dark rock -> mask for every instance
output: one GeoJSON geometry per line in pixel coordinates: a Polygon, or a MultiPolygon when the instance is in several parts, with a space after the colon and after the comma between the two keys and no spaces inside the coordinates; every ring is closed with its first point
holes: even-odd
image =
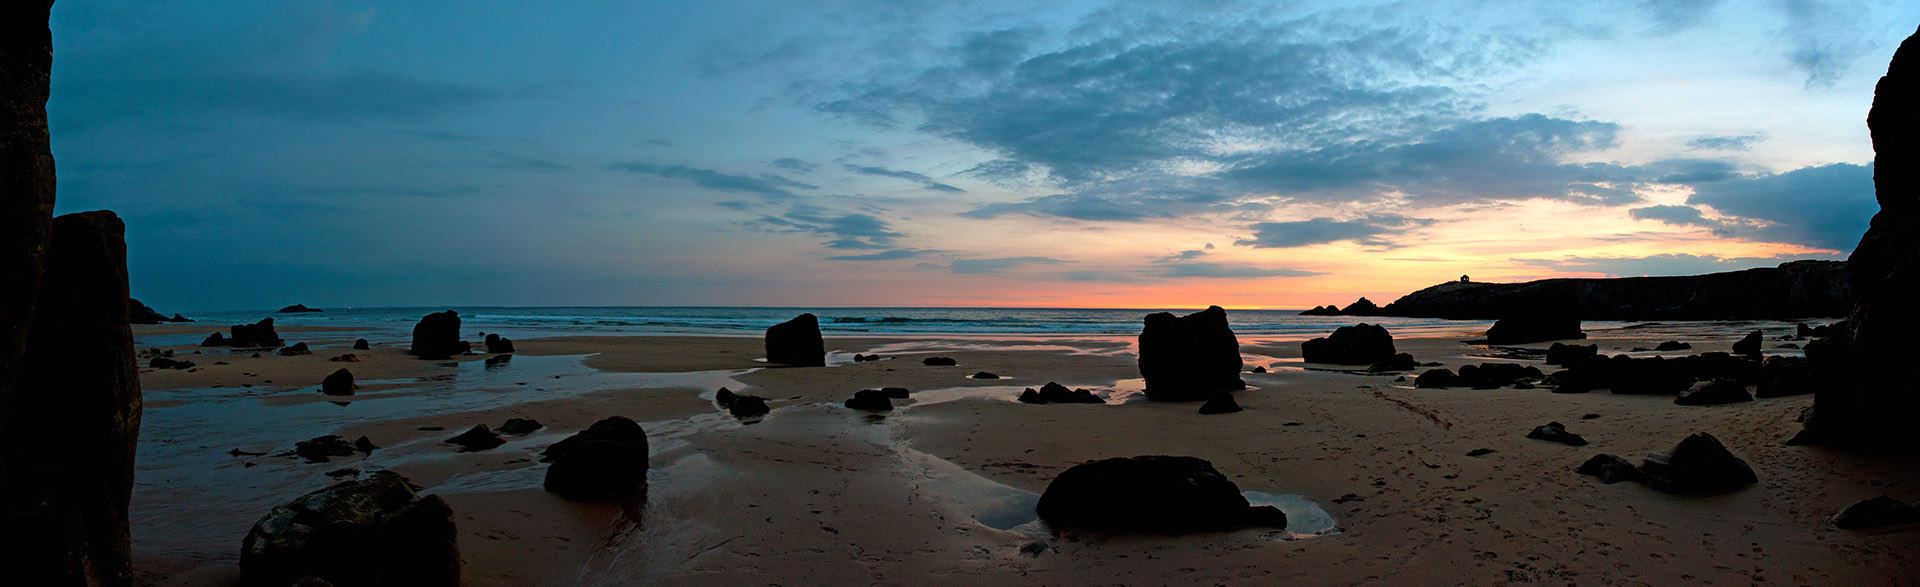
{"type": "Polygon", "coordinates": [[[1753,401],[1747,390],[1744,384],[1731,379],[1720,378],[1696,383],[1675,398],[1674,403],[1678,405],[1710,405],[1753,401]]]}
{"type": "Polygon", "coordinates": [[[1243,411],[1231,392],[1220,391],[1213,394],[1199,409],[1199,414],[1208,415],[1233,413],[1243,411]]]}
{"type": "Polygon", "coordinates": [[[1598,355],[1598,345],[1568,345],[1563,343],[1555,342],[1548,349],[1545,356],[1545,363],[1551,365],[1572,366],[1598,355]]]}
{"type": "Polygon", "coordinates": [[[1262,374],[1268,373],[1268,370],[1263,366],[1255,366],[1249,373],[1262,374]]]}
{"type": "Polygon", "coordinates": [[[196,365],[191,361],[177,360],[165,357],[155,357],[149,361],[148,367],[158,369],[190,369],[196,365]]]}
{"type": "Polygon", "coordinates": [[[1105,404],[1105,402],[1087,389],[1070,389],[1056,382],[1050,382],[1041,388],[1039,392],[1048,402],[1059,403],[1105,404]]]}
{"type": "Polygon", "coordinates": [[[464,432],[446,440],[446,443],[458,445],[465,451],[477,451],[498,447],[506,442],[484,424],[477,424],[464,432]]]}
{"type": "Polygon", "coordinates": [[[328,361],[333,362],[359,362],[356,354],[348,353],[329,358],[328,361]]]}
{"type": "Polygon", "coordinates": [[[1274,507],[1252,507],[1235,484],[1203,459],[1180,456],[1143,456],[1090,461],[1070,468],[1051,481],[1037,503],[1037,515],[1055,528],[1172,532],[1216,531],[1246,526],[1285,527],[1285,515],[1274,507]]]}
{"type": "Polygon", "coordinates": [[[1815,391],[1816,382],[1809,359],[1798,357],[1769,356],[1762,364],[1762,375],[1754,395],[1760,398],[1781,397],[1811,393],[1815,391]]]}
{"type": "Polygon", "coordinates": [[[500,425],[497,431],[501,434],[514,435],[525,435],[544,427],[544,426],[536,420],[528,418],[510,418],[500,425]]]}
{"type": "Polygon", "coordinates": [[[1734,354],[1751,356],[1756,358],[1760,355],[1763,339],[1763,335],[1761,331],[1753,331],[1732,345],[1732,350],[1734,354]]]}
{"type": "Polygon", "coordinates": [[[1341,314],[1339,308],[1333,305],[1317,306],[1310,309],[1300,312],[1299,315],[1306,316],[1336,316],[1341,314]]]}
{"type": "Polygon", "coordinates": [[[335,371],[323,379],[321,390],[324,394],[337,396],[352,395],[357,388],[354,377],[349,370],[343,368],[335,371]]]}
{"type": "Polygon", "coordinates": [[[1032,388],[1027,388],[1018,396],[1017,400],[1022,403],[1037,404],[1044,404],[1049,403],[1045,397],[1032,388]]]}
{"type": "Polygon", "coordinates": [[[1831,336],[1837,331],[1835,324],[1810,327],[1803,323],[1796,323],[1796,339],[1823,338],[1831,336]]]}
{"type": "Polygon", "coordinates": [[[854,397],[844,402],[844,406],[849,409],[886,411],[894,409],[888,395],[878,390],[862,390],[855,393],[854,397]]]}
{"type": "Polygon", "coordinates": [[[954,359],[946,357],[927,357],[921,362],[926,366],[955,366],[958,364],[954,359]]]}
{"type": "Polygon", "coordinates": [[[370,350],[370,344],[366,339],[362,338],[360,339],[356,339],[352,347],[353,350],[370,350]]]}
{"type": "Polygon", "coordinates": [[[1479,389],[1491,389],[1528,381],[1538,381],[1546,376],[1536,367],[1511,363],[1482,363],[1477,365],[1463,365],[1458,373],[1458,385],[1479,389]]]}
{"type": "Polygon", "coordinates": [[[1844,508],[1830,519],[1831,523],[1840,528],[1847,529],[1857,529],[1920,522],[1920,507],[1882,495],[1874,498],[1859,501],[1844,508]]]}
{"type": "Polygon", "coordinates": [[[314,584],[315,580],[335,585],[395,585],[454,587],[460,583],[460,564],[453,511],[439,496],[419,496],[406,479],[390,471],[376,471],[363,480],[343,482],[275,507],[250,530],[243,543],[240,565],[244,585],[314,584]]]}
{"type": "Polygon", "coordinates": [[[880,360],[880,357],[876,354],[860,354],[856,353],[853,357],[854,362],[867,362],[880,360]]]}
{"type": "Polygon", "coordinates": [[[330,457],[343,456],[352,456],[356,451],[354,446],[343,438],[337,435],[325,435],[305,441],[296,442],[294,454],[304,458],[310,463],[327,462],[330,457]]]}
{"type": "Polygon", "coordinates": [[[178,313],[176,313],[170,318],[166,321],[178,323],[187,322],[193,322],[194,320],[185,317],[178,313]]]}
{"type": "MultiPolygon", "coordinates": [[[[1523,314],[1545,313],[1595,321],[1787,319],[1845,315],[1854,287],[1847,282],[1849,261],[1794,261],[1775,267],[1694,276],[1579,279],[1552,279],[1510,284],[1448,282],[1413,292],[1382,308],[1379,315],[1464,320],[1500,319],[1523,314]]],[[[1882,164],[1876,169],[1909,169],[1882,164]]]]}
{"type": "Polygon", "coordinates": [[[544,488],[570,500],[596,500],[617,497],[643,496],[649,463],[647,438],[642,428],[632,420],[621,416],[612,416],[597,422],[588,428],[551,446],[543,452],[543,461],[551,463],[545,478],[544,488]]]}
{"type": "Polygon", "coordinates": [[[200,344],[204,347],[227,346],[246,348],[280,347],[284,342],[274,330],[273,319],[265,318],[253,324],[234,325],[230,327],[230,337],[217,332],[210,335],[200,344]]]}
{"type": "Polygon", "coordinates": [[[1586,334],[1580,330],[1580,320],[1572,315],[1562,314],[1542,314],[1538,315],[1521,315],[1502,318],[1486,331],[1487,342],[1493,345],[1534,343],[1561,340],[1586,339],[1586,334]]]}
{"type": "Polygon", "coordinates": [[[1338,328],[1327,337],[1315,338],[1302,343],[1301,348],[1304,361],[1310,363],[1353,365],[1369,365],[1393,358],[1396,353],[1391,336],[1384,327],[1363,323],[1358,325],[1338,328]]]}
{"type": "Polygon", "coordinates": [[[353,448],[359,452],[369,454],[378,447],[373,444],[367,436],[359,436],[353,443],[353,448]]]}
{"type": "Polygon", "coordinates": [[[502,337],[497,334],[487,334],[484,341],[487,352],[493,354],[511,353],[515,352],[514,345],[512,340],[502,337]]]}
{"type": "Polygon", "coordinates": [[[1562,423],[1556,422],[1551,423],[1537,427],[1527,434],[1527,438],[1545,440],[1573,446],[1583,446],[1589,443],[1579,435],[1567,431],[1562,423]]]}
{"type": "Polygon", "coordinates": [[[503,366],[509,364],[514,356],[510,354],[501,354],[489,357],[484,360],[485,367],[491,368],[503,366]]]}
{"type": "Polygon", "coordinates": [[[306,343],[302,342],[297,342],[292,345],[279,349],[278,354],[282,356],[288,356],[311,355],[312,353],[306,343]]]}
{"type": "Polygon", "coordinates": [[[730,406],[739,396],[726,387],[722,387],[715,393],[715,402],[722,406],[730,406]]]}
{"type": "Polygon", "coordinates": [[[130,323],[148,325],[174,321],[137,300],[129,298],[128,303],[129,308],[128,313],[130,323]]]}
{"type": "Polygon", "coordinates": [[[1486,448],[1477,448],[1466,453],[1466,456],[1471,457],[1478,457],[1494,453],[1494,450],[1486,448]]]}
{"type": "Polygon", "coordinates": [[[455,311],[448,310],[442,312],[427,314],[417,323],[412,332],[412,342],[408,353],[424,360],[445,360],[457,355],[462,355],[471,351],[471,344],[460,339],[460,319],[455,311]]]}
{"type": "Polygon", "coordinates": [[[910,390],[906,388],[890,386],[891,387],[883,387],[880,391],[890,399],[904,399],[908,398],[910,394],[910,390]]]}
{"type": "Polygon", "coordinates": [[[1639,481],[1642,477],[1640,471],[1630,462],[1626,459],[1614,454],[1599,454],[1589,459],[1576,470],[1578,474],[1598,477],[1603,483],[1610,484],[1621,481],[1639,481]]]}
{"type": "Polygon", "coordinates": [[[284,307],[278,310],[277,313],[295,313],[318,312],[323,312],[323,310],[315,308],[310,308],[301,304],[296,304],[294,305],[284,307]]]}
{"type": "Polygon", "coordinates": [[[769,327],[765,335],[765,347],[769,363],[799,366],[825,366],[824,342],[820,332],[817,318],[812,313],[804,313],[788,321],[769,327]]]}
{"type": "Polygon", "coordinates": [[[1588,413],[1582,415],[1582,420],[1588,420],[1597,419],[1601,417],[1601,415],[1596,413],[1588,413]]]}
{"type": "Polygon", "coordinates": [[[1736,457],[1710,434],[1702,432],[1688,436],[1667,453],[1648,455],[1640,469],[1647,477],[1649,486],[1657,490],[1670,493],[1710,493],[1730,491],[1757,482],[1757,477],[1745,461],[1736,457]]]}
{"type": "Polygon", "coordinates": [[[1666,351],[1685,350],[1693,348],[1689,343],[1676,341],[1665,341],[1657,345],[1653,350],[1660,351],[1666,351]]]}
{"type": "Polygon", "coordinates": [[[972,379],[986,379],[984,380],[1000,379],[1000,376],[989,372],[981,371],[971,376],[972,379]]]}
{"type": "Polygon", "coordinates": [[[0,358],[0,489],[0,527],[5,533],[6,584],[13,585],[129,585],[130,580],[128,510],[142,409],[137,360],[127,314],[129,307],[124,224],[112,212],[82,212],[51,219],[53,176],[45,139],[46,66],[50,57],[44,25],[47,3],[7,3],[0,13],[0,125],[0,244],[0,358]]]}
{"type": "Polygon", "coordinates": [[[1377,305],[1365,297],[1361,297],[1353,303],[1340,310],[1340,314],[1354,316],[1366,316],[1379,315],[1380,309],[1377,305]]]}
{"type": "Polygon", "coordinates": [[[1415,388],[1440,388],[1457,387],[1462,385],[1460,378],[1452,371],[1445,369],[1429,369],[1415,378],[1415,388]]]}
{"type": "Polygon", "coordinates": [[[727,406],[730,414],[739,418],[761,416],[770,412],[770,408],[763,397],[743,394],[736,394],[732,402],[727,406]]]}
{"type": "Polygon", "coordinates": [[[1418,368],[1419,364],[1410,353],[1398,353],[1387,359],[1375,363],[1368,368],[1367,372],[1389,372],[1408,371],[1418,368]]]}
{"type": "Polygon", "coordinates": [[[1164,312],[1145,316],[1143,329],[1138,339],[1139,353],[1138,365],[1145,383],[1145,393],[1149,399],[1157,401],[1188,401],[1205,399],[1215,391],[1245,389],[1246,385],[1239,375],[1243,365],[1237,340],[1230,327],[1225,310],[1217,306],[1211,306],[1205,310],[1180,317],[1164,312]]]}

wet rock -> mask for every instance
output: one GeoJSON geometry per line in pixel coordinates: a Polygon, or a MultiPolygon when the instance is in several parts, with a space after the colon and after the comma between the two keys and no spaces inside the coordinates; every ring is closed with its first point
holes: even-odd
{"type": "Polygon", "coordinates": [[[323,379],[320,390],[325,394],[338,396],[353,395],[357,387],[354,377],[349,370],[343,368],[335,371],[323,379]]]}
{"type": "Polygon", "coordinates": [[[1755,392],[1756,397],[1769,398],[1814,393],[1816,383],[1811,363],[1807,358],[1797,357],[1769,356],[1762,364],[1762,375],[1755,392]]]}
{"type": "Polygon", "coordinates": [[[1759,356],[1764,338],[1762,332],[1757,330],[1752,332],[1733,344],[1732,349],[1733,353],[1739,355],[1745,355],[1755,357],[1759,356]]]}
{"type": "Polygon", "coordinates": [[[612,416],[599,421],[588,428],[551,446],[543,452],[543,461],[551,463],[545,478],[544,488],[570,500],[596,500],[619,497],[643,496],[646,485],[646,474],[649,464],[647,439],[644,430],[632,420],[621,416],[612,416]]]}
{"type": "Polygon", "coordinates": [[[1831,518],[1830,522],[1837,527],[1845,529],[1857,529],[1920,522],[1920,506],[1907,503],[1883,495],[1874,498],[1862,500],[1847,506],[1831,518]]]}
{"type": "Polygon", "coordinates": [[[484,343],[488,353],[492,354],[513,353],[515,350],[512,340],[502,337],[497,334],[487,334],[484,339],[484,343]]]}
{"type": "Polygon", "coordinates": [[[279,349],[277,353],[281,356],[290,356],[311,355],[312,353],[308,346],[303,342],[297,342],[292,345],[279,349]]]}
{"type": "Polygon", "coordinates": [[[820,332],[817,318],[812,313],[804,313],[788,321],[769,327],[765,335],[765,347],[769,363],[799,366],[825,366],[824,342],[820,332]]]}
{"type": "Polygon", "coordinates": [[[854,397],[844,402],[844,406],[849,409],[886,411],[892,410],[893,406],[889,398],[885,393],[878,390],[862,390],[855,393],[854,397]]]}
{"type": "Polygon", "coordinates": [[[1353,365],[1368,365],[1393,359],[1396,353],[1391,335],[1384,327],[1363,323],[1358,325],[1337,328],[1329,336],[1311,339],[1301,344],[1304,361],[1310,363],[1353,365]]]}
{"type": "Polygon", "coordinates": [[[729,406],[737,399],[738,395],[726,387],[722,387],[715,393],[715,402],[722,406],[729,406]]]}
{"type": "Polygon", "coordinates": [[[248,348],[268,348],[279,347],[284,343],[276,332],[271,318],[265,318],[253,324],[232,325],[229,330],[232,336],[225,336],[217,332],[210,335],[200,344],[204,347],[225,346],[248,348]]]}
{"type": "Polygon", "coordinates": [[[1251,506],[1234,483],[1203,459],[1181,456],[1138,456],[1091,461],[1073,466],[1051,481],[1037,503],[1037,515],[1054,527],[1157,532],[1191,532],[1224,530],[1244,526],[1285,527],[1286,516],[1276,508],[1251,506]]]}
{"type": "Polygon", "coordinates": [[[730,414],[739,418],[761,416],[771,412],[764,398],[758,396],[742,394],[736,394],[734,400],[727,406],[730,414]]]}
{"type": "Polygon", "coordinates": [[[1598,345],[1571,345],[1555,342],[1548,349],[1545,356],[1545,364],[1554,365],[1570,366],[1598,355],[1598,345]]]}
{"type": "Polygon", "coordinates": [[[295,444],[294,454],[306,459],[310,463],[326,462],[332,457],[352,456],[356,451],[354,446],[345,439],[337,435],[324,435],[305,441],[300,441],[295,444]]]}
{"type": "Polygon", "coordinates": [[[1250,370],[1250,373],[1261,374],[1268,373],[1268,369],[1263,366],[1257,366],[1250,370]]]}
{"type": "Polygon", "coordinates": [[[329,358],[328,361],[333,362],[359,362],[356,354],[348,353],[329,358]]]}
{"type": "Polygon", "coordinates": [[[1653,350],[1658,351],[1666,351],[1685,350],[1693,348],[1689,343],[1676,341],[1665,341],[1658,344],[1653,350]]]}
{"type": "Polygon", "coordinates": [[[484,424],[477,424],[464,432],[446,440],[446,443],[458,445],[465,451],[479,451],[498,447],[506,442],[484,424]]]}
{"type": "Polygon", "coordinates": [[[1696,383],[1675,398],[1674,403],[1678,405],[1710,405],[1753,401],[1748,393],[1745,386],[1739,382],[1731,379],[1719,378],[1696,383]]]}
{"type": "Polygon", "coordinates": [[[880,391],[890,399],[904,399],[908,398],[910,394],[910,390],[903,387],[891,386],[889,387],[883,387],[880,391]]]}
{"type": "Polygon", "coordinates": [[[1462,384],[1460,378],[1452,371],[1443,368],[1441,369],[1431,369],[1424,372],[1415,378],[1415,388],[1439,388],[1458,387],[1462,384]]]}
{"type": "Polygon", "coordinates": [[[1105,402],[1090,391],[1084,388],[1070,389],[1056,382],[1049,382],[1038,391],[1038,395],[1046,401],[1039,403],[1067,403],[1104,404],[1105,402]]]}
{"type": "Polygon", "coordinates": [[[1535,428],[1527,434],[1527,438],[1544,440],[1574,446],[1583,446],[1589,444],[1584,438],[1565,429],[1564,425],[1556,421],[1535,428]]]}
{"type": "Polygon", "coordinates": [[[1147,315],[1139,339],[1139,368],[1145,383],[1145,393],[1149,399],[1157,401],[1188,401],[1205,399],[1215,391],[1245,389],[1246,385],[1239,375],[1244,363],[1241,358],[1237,339],[1230,327],[1225,310],[1217,306],[1211,306],[1205,310],[1180,317],[1164,312],[1147,315]]]}
{"type": "Polygon", "coordinates": [[[370,350],[370,344],[365,338],[359,338],[361,339],[356,339],[352,346],[352,350],[370,350]]]}
{"type": "Polygon", "coordinates": [[[1598,477],[1603,483],[1610,484],[1621,481],[1640,481],[1642,477],[1641,473],[1631,462],[1624,458],[1613,454],[1599,454],[1589,459],[1576,470],[1578,474],[1598,477]]]}
{"type": "Polygon", "coordinates": [[[1731,491],[1757,482],[1757,476],[1745,461],[1735,456],[1710,434],[1701,431],[1684,439],[1669,452],[1648,455],[1641,468],[1648,480],[1649,486],[1657,490],[1670,493],[1713,493],[1731,491]]]}
{"type": "Polygon", "coordinates": [[[499,367],[509,365],[514,355],[508,354],[500,354],[489,357],[484,360],[485,367],[499,367]]]}
{"type": "Polygon", "coordinates": [[[1562,340],[1585,339],[1586,335],[1580,328],[1580,319],[1569,315],[1553,315],[1539,314],[1501,318],[1486,332],[1487,342],[1491,344],[1522,344],[1562,340]]]}
{"type": "Polygon", "coordinates": [[[1225,414],[1243,411],[1231,392],[1221,391],[1216,393],[1199,408],[1199,413],[1203,415],[1225,414]]]}
{"type": "Polygon", "coordinates": [[[340,586],[396,585],[454,587],[460,583],[460,565],[454,514],[439,496],[420,496],[406,479],[390,471],[376,471],[363,480],[342,482],[275,507],[253,527],[244,539],[240,563],[243,585],[285,585],[316,580],[340,586]]]}
{"type": "Polygon", "coordinates": [[[310,308],[301,304],[296,304],[294,305],[284,307],[278,310],[277,313],[296,313],[319,312],[323,312],[323,310],[315,308],[310,308]]]}
{"type": "Polygon", "coordinates": [[[958,364],[954,359],[946,357],[928,357],[922,360],[922,364],[926,366],[955,366],[958,364]]]}
{"type": "Polygon", "coordinates": [[[497,430],[500,434],[515,435],[525,435],[544,427],[545,426],[536,420],[528,418],[510,418],[503,423],[497,430]]]}
{"type": "Polygon", "coordinates": [[[983,380],[987,380],[1000,379],[1000,376],[989,372],[981,371],[971,376],[972,379],[983,380]]]}
{"type": "Polygon", "coordinates": [[[1398,353],[1387,359],[1379,361],[1368,367],[1367,371],[1373,373],[1407,371],[1418,368],[1419,364],[1410,353],[1398,353]]]}
{"type": "Polygon", "coordinates": [[[445,360],[457,355],[462,355],[471,351],[471,344],[459,338],[461,322],[455,311],[448,310],[442,312],[427,314],[417,323],[412,332],[412,341],[409,353],[423,360],[445,360]]]}

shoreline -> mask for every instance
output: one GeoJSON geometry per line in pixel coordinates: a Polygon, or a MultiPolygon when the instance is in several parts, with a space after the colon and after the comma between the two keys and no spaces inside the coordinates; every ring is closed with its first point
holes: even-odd
{"type": "MultiPolygon", "coordinates": [[[[334,332],[282,327],[283,338],[309,340],[314,356],[215,355],[197,372],[143,370],[149,418],[141,437],[133,511],[136,579],[142,585],[213,585],[235,577],[240,537],[270,507],[335,481],[324,473],[348,467],[397,471],[453,504],[468,585],[770,582],[956,584],[989,580],[1022,584],[1300,581],[1311,584],[1401,583],[1766,581],[1875,583],[1915,573],[1920,533],[1832,529],[1825,518],[1857,499],[1920,489],[1920,471],[1907,460],[1781,445],[1810,395],[1725,406],[1683,407],[1662,396],[1556,395],[1540,390],[1416,390],[1393,377],[1313,370],[1298,361],[1298,344],[1241,336],[1243,355],[1275,372],[1245,376],[1255,388],[1236,393],[1243,413],[1200,417],[1196,403],[1129,402],[1109,406],[1019,405],[1011,394],[1051,381],[1121,394],[1138,373],[1130,341],[1078,336],[1028,346],[1033,337],[829,336],[827,346],[849,353],[878,351],[889,360],[811,368],[766,367],[758,337],[606,336],[515,339],[519,356],[491,369],[475,354],[452,361],[420,361],[403,355],[404,342],[377,341],[372,351],[346,351],[334,332]],[[1029,525],[1009,528],[1008,501],[1042,490],[1054,475],[1088,458],[1182,453],[1208,459],[1246,491],[1296,495],[1327,510],[1341,533],[1279,543],[1255,529],[1187,536],[1052,534],[1029,525]],[[540,491],[539,450],[606,415],[632,416],[648,431],[654,462],[647,501],[634,507],[568,502],[540,491]],[[1571,470],[1600,451],[1636,458],[1702,429],[1714,433],[1758,471],[1762,483],[1722,496],[1677,497],[1632,484],[1605,485],[1571,470]],[[548,427],[489,451],[457,452],[440,441],[478,422],[494,426],[509,417],[534,417],[548,427]],[[272,455],[326,433],[370,437],[381,449],[323,464],[272,455]],[[710,402],[719,385],[768,397],[775,412],[753,424],[736,420],[710,402]],[[879,416],[837,406],[857,389],[908,386],[916,396],[879,416]],[[340,366],[351,369],[364,387],[341,407],[315,392],[320,377],[340,366]],[[1577,448],[1522,438],[1547,420],[1559,420],[1594,443],[1577,448]],[[934,353],[958,359],[959,367],[923,367],[917,358],[934,353]],[[326,361],[345,351],[361,355],[356,364],[326,361]],[[967,379],[981,369],[1009,379],[967,379]],[[229,456],[234,447],[268,456],[229,456]]],[[[1491,360],[1455,338],[1400,338],[1399,350],[1452,367],[1491,360]]],[[[1609,354],[1658,339],[1593,338],[1609,354]]],[[[1725,349],[1733,338],[1694,339],[1693,353],[1725,349]]]]}

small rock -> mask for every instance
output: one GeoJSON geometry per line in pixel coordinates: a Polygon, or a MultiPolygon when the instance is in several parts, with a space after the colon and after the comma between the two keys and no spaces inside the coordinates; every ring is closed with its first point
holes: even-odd
{"type": "Polygon", "coordinates": [[[1262,366],[1255,366],[1249,373],[1263,374],[1268,373],[1267,367],[1262,366]]]}
{"type": "Polygon", "coordinates": [[[921,362],[926,366],[955,366],[958,364],[954,359],[946,357],[927,357],[921,362]]]}
{"type": "Polygon", "coordinates": [[[856,392],[854,398],[847,400],[844,404],[845,408],[863,410],[876,410],[883,411],[892,410],[893,406],[886,394],[878,390],[863,390],[856,392]]]}
{"type": "Polygon", "coordinates": [[[467,451],[477,451],[498,447],[506,442],[483,424],[477,424],[464,432],[445,441],[447,443],[458,445],[467,451]]]}
{"type": "Polygon", "coordinates": [[[511,353],[515,352],[514,345],[512,340],[502,337],[497,334],[487,334],[484,339],[484,343],[488,353],[495,354],[511,353]]]}
{"type": "Polygon", "coordinates": [[[1707,493],[1731,491],[1757,482],[1757,476],[1745,461],[1735,456],[1710,434],[1702,432],[1688,436],[1667,453],[1648,455],[1640,469],[1649,480],[1649,486],[1657,490],[1672,493],[1707,493]]]}
{"type": "Polygon", "coordinates": [[[715,393],[715,401],[722,406],[730,406],[735,400],[739,396],[727,388],[722,387],[715,393]]]}
{"type": "Polygon", "coordinates": [[[297,342],[292,345],[279,349],[278,354],[282,356],[289,356],[308,355],[312,354],[305,342],[297,342]]]}
{"type": "Polygon", "coordinates": [[[1478,457],[1494,453],[1494,450],[1486,448],[1477,448],[1466,453],[1466,456],[1473,457],[1478,457]]]}
{"type": "Polygon", "coordinates": [[[1693,348],[1689,343],[1676,341],[1666,341],[1658,344],[1654,349],[1656,351],[1668,351],[1685,350],[1693,348]]]}
{"type": "Polygon", "coordinates": [[[501,425],[498,429],[499,434],[518,435],[522,435],[530,433],[544,427],[544,425],[533,419],[527,418],[510,418],[501,425]]]}
{"type": "Polygon", "coordinates": [[[543,460],[551,463],[544,482],[545,489],[571,500],[593,500],[644,495],[649,460],[647,439],[644,430],[633,420],[619,416],[612,416],[597,422],[586,430],[569,437],[551,446],[543,452],[543,460]]]}
{"type": "Polygon", "coordinates": [[[1415,380],[1415,388],[1443,388],[1460,386],[1462,382],[1458,375],[1449,370],[1443,369],[1431,369],[1420,374],[1415,380]]]}
{"type": "Polygon", "coordinates": [[[1000,376],[990,372],[981,371],[971,376],[972,379],[987,380],[1000,379],[1000,376]]]}
{"type": "Polygon", "coordinates": [[[1711,380],[1698,382],[1675,398],[1674,403],[1678,405],[1708,405],[1747,402],[1754,400],[1747,391],[1745,385],[1734,379],[1716,378],[1711,380]]]}
{"type": "Polygon", "coordinates": [[[356,451],[354,447],[343,438],[337,435],[325,435],[305,441],[296,442],[294,454],[303,457],[310,463],[326,462],[332,457],[352,456],[356,451]]]}
{"type": "Polygon", "coordinates": [[[1763,332],[1755,330],[1733,344],[1732,348],[1733,354],[1746,355],[1752,357],[1759,357],[1763,340],[1763,332]]]}
{"type": "Polygon", "coordinates": [[[370,350],[370,344],[366,339],[362,338],[360,339],[356,339],[352,346],[352,350],[370,350]]]}
{"type": "Polygon", "coordinates": [[[1579,435],[1567,431],[1560,422],[1551,422],[1545,425],[1534,428],[1527,436],[1527,438],[1551,441],[1573,446],[1583,446],[1589,443],[1579,435]]]}
{"type": "Polygon", "coordinates": [[[1920,507],[1882,495],[1874,498],[1859,501],[1844,508],[1829,520],[1836,526],[1845,529],[1853,529],[1912,523],[1920,520],[1920,507]]]}
{"type": "Polygon", "coordinates": [[[1632,463],[1617,455],[1611,454],[1599,454],[1589,459],[1576,470],[1578,474],[1598,477],[1603,483],[1610,484],[1620,481],[1639,481],[1642,476],[1632,463]]]}
{"type": "Polygon", "coordinates": [[[727,406],[730,414],[738,418],[761,416],[770,412],[770,408],[763,397],[743,394],[735,394],[732,402],[727,406]]]}

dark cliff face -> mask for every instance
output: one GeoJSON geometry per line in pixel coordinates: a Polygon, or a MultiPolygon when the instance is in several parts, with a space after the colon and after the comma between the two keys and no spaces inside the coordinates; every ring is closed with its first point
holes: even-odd
{"type": "Polygon", "coordinates": [[[1510,284],[1448,282],[1411,293],[1382,308],[1378,314],[1389,316],[1462,319],[1496,319],[1520,315],[1567,315],[1582,320],[1647,320],[1784,319],[1846,316],[1850,293],[1847,263],[1836,261],[1797,261],[1775,267],[1693,276],[1615,278],[1611,279],[1554,279],[1510,284]]]}

